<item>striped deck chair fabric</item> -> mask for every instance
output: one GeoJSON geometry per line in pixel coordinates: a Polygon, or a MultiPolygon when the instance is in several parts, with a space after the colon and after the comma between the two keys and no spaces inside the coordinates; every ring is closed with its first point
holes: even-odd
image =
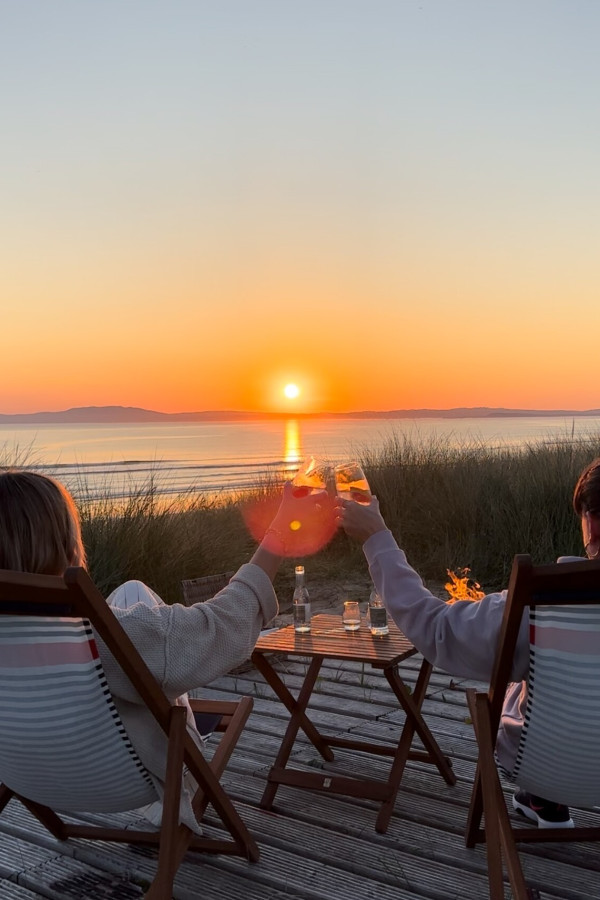
{"type": "Polygon", "coordinates": [[[7,783],[15,792],[59,811],[112,812],[135,809],[158,799],[153,783],[132,747],[111,697],[90,625],[84,619],[14,616],[1,616],[0,621],[0,781],[7,783]]]}
{"type": "Polygon", "coordinates": [[[600,768],[598,755],[600,746],[600,606],[545,607],[536,605],[530,609],[530,662],[527,709],[515,766],[510,779],[529,792],[569,805],[589,807],[600,804],[600,768]]]}

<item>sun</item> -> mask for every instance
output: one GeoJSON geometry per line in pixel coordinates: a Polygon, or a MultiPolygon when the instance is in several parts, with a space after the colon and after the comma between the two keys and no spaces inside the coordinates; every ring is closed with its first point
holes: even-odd
{"type": "Polygon", "coordinates": [[[297,398],[300,394],[300,389],[297,384],[292,383],[288,383],[283,390],[284,395],[289,399],[293,399],[297,398]]]}

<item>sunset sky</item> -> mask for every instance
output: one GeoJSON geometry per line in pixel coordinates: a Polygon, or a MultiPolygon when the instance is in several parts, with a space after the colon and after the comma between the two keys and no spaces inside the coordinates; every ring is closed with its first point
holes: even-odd
{"type": "Polygon", "coordinates": [[[586,409],[600,407],[595,367],[600,316],[600,117],[598,113],[600,5],[596,0],[106,0],[21,0],[0,5],[0,86],[2,130],[0,149],[0,414],[116,404],[173,412],[216,409],[310,411],[472,406],[586,409]]]}

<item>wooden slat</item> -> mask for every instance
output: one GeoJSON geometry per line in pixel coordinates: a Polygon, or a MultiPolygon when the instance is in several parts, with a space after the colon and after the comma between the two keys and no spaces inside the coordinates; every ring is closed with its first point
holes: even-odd
{"type": "Polygon", "coordinates": [[[127,875],[116,876],[68,857],[59,857],[33,871],[29,871],[22,876],[21,883],[31,891],[39,890],[39,884],[43,886],[43,896],[49,900],[81,900],[88,897],[97,900],[140,900],[143,895],[142,887],[130,881],[127,875]]]}
{"type": "Polygon", "coordinates": [[[39,894],[33,892],[28,889],[16,884],[0,879],[0,897],[4,900],[38,900],[39,894]]]}

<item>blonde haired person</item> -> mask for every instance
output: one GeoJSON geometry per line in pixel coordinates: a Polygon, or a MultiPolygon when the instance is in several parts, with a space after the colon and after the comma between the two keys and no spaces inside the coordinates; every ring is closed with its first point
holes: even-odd
{"type": "Polygon", "coordinates": [[[55,575],[61,575],[68,566],[85,566],[86,562],[77,509],[71,495],[60,483],[34,472],[8,469],[0,472],[0,569],[55,575]]]}
{"type": "MultiPolygon", "coordinates": [[[[280,563],[283,550],[281,536],[289,530],[289,523],[311,514],[318,505],[318,494],[300,498],[294,497],[289,482],[284,488],[280,507],[270,527],[249,562],[240,567],[227,586],[209,601],[186,607],[180,604],[166,605],[150,588],[140,581],[129,581],[117,588],[106,600],[170,701],[188,709],[188,729],[200,747],[202,743],[187,697],[187,692],[207,684],[249,657],[260,631],[277,613],[278,605],[272,582],[280,563]]],[[[72,497],[59,482],[36,472],[7,469],[0,471],[0,568],[41,574],[62,575],[68,566],[86,565],[78,513],[72,497]]],[[[151,775],[161,797],[166,765],[166,741],[163,733],[100,638],[96,635],[99,654],[115,704],[136,752],[151,775]]],[[[192,828],[199,830],[190,804],[191,784],[182,788],[181,819],[192,828]]],[[[153,804],[144,813],[158,826],[162,811],[161,804],[153,804]]]]}

